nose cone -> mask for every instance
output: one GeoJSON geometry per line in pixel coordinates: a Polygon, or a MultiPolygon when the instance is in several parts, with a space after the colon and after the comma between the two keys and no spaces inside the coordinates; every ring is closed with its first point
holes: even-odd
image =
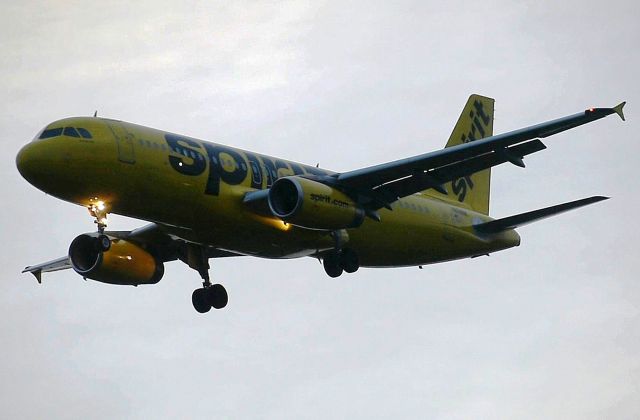
{"type": "Polygon", "coordinates": [[[47,190],[57,183],[59,177],[60,167],[64,167],[64,162],[61,161],[59,151],[46,141],[36,141],[27,144],[19,151],[16,157],[16,165],[19,172],[29,183],[42,190],[48,193],[53,193],[47,190]]]}
{"type": "Polygon", "coordinates": [[[18,170],[23,177],[24,178],[31,183],[34,184],[33,180],[38,177],[38,160],[36,156],[36,152],[34,150],[34,143],[28,143],[27,145],[23,146],[19,152],[16,157],[16,165],[18,170]]]}

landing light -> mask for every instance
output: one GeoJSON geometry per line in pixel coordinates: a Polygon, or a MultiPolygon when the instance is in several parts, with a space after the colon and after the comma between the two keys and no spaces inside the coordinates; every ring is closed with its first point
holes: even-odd
{"type": "Polygon", "coordinates": [[[252,215],[252,219],[253,218],[266,225],[268,225],[282,231],[287,231],[291,229],[292,225],[288,223],[281,220],[270,217],[266,217],[258,215],[252,215]]]}
{"type": "Polygon", "coordinates": [[[287,231],[291,229],[292,226],[288,223],[284,222],[285,221],[275,219],[271,219],[272,221],[272,225],[278,229],[283,231],[287,231]]]}

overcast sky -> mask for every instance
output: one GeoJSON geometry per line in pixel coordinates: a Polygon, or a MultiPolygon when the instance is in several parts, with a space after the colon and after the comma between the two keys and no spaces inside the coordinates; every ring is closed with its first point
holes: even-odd
{"type": "MultiPolygon", "coordinates": [[[[636,419],[640,410],[640,308],[638,131],[640,10],[637,1],[582,1],[252,2],[5,2],[0,18],[1,154],[0,255],[0,416],[4,418],[267,418],[602,419],[636,419]],[[27,266],[64,255],[75,235],[95,229],[86,209],[47,196],[21,178],[15,167],[15,153],[47,123],[66,116],[98,114],[342,171],[442,148],[470,92],[496,97],[495,133],[578,112],[590,106],[612,106],[627,99],[626,124],[613,116],[545,140],[549,149],[527,158],[527,168],[501,167],[493,171],[491,216],[499,217],[593,195],[612,196],[610,200],[520,229],[522,246],[487,257],[417,268],[363,270],[331,280],[316,260],[272,261],[247,258],[212,261],[212,277],[226,286],[231,300],[227,309],[199,315],[189,299],[200,282],[198,274],[180,263],[168,263],[165,278],[157,285],[137,288],[85,282],[71,270],[46,276],[42,285],[20,271],[27,266]]],[[[112,216],[110,229],[133,229],[142,222],[112,216]]]]}

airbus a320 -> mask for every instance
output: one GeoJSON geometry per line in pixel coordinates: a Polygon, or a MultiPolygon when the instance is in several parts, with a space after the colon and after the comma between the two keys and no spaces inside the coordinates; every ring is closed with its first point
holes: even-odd
{"type": "Polygon", "coordinates": [[[280,259],[307,257],[319,258],[330,278],[357,271],[361,267],[387,267],[416,266],[484,255],[520,245],[520,237],[514,228],[540,219],[606,199],[600,195],[503,218],[489,218],[490,168],[507,162],[524,168],[523,157],[546,148],[541,139],[617,113],[624,121],[623,103],[611,108],[590,108],[575,114],[503,134],[493,135],[494,99],[471,94],[444,149],[352,171],[336,172],[117,120],[95,117],[66,118],[50,123],[19,151],[16,159],[18,170],[28,182],[50,195],[87,208],[98,229],[78,235],[71,243],[67,255],[56,260],[24,268],[41,282],[42,273],[70,268],[86,279],[119,285],[156,284],[163,276],[165,263],[179,259],[198,272],[204,283],[192,293],[192,304],[200,314],[227,306],[228,296],[224,286],[210,282],[209,259],[244,256],[280,259]],[[111,213],[144,220],[150,223],[130,231],[107,231],[107,215],[111,213]]]}

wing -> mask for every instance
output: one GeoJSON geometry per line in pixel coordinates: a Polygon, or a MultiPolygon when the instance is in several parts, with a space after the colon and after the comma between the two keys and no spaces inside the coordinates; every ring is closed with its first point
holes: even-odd
{"type": "Polygon", "coordinates": [[[26,267],[21,273],[29,272],[33,274],[38,282],[41,283],[41,274],[44,272],[50,272],[68,269],[73,267],[72,266],[68,256],[65,256],[48,262],[31,266],[26,267]]]}
{"type": "Polygon", "coordinates": [[[390,208],[390,203],[402,197],[430,188],[444,192],[443,184],[459,177],[469,175],[478,171],[507,162],[524,167],[523,156],[545,149],[544,145],[538,138],[544,138],[595,121],[616,112],[624,121],[623,109],[625,102],[611,108],[591,108],[579,113],[510,132],[481,139],[425,154],[365,168],[324,177],[321,181],[358,196],[361,203],[375,209],[383,207],[390,208]]]}
{"type": "MultiPolygon", "coordinates": [[[[186,261],[188,258],[188,249],[189,243],[180,237],[181,231],[185,229],[161,224],[152,223],[131,231],[106,231],[105,234],[111,237],[127,240],[141,246],[149,251],[161,262],[167,262],[179,259],[186,261]]],[[[48,262],[26,267],[22,272],[28,272],[33,274],[39,283],[41,282],[42,273],[51,272],[73,268],[69,257],[65,256],[48,262]]],[[[206,247],[205,252],[209,258],[218,258],[241,255],[212,247],[206,247]]]]}

